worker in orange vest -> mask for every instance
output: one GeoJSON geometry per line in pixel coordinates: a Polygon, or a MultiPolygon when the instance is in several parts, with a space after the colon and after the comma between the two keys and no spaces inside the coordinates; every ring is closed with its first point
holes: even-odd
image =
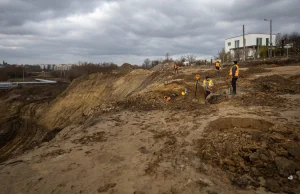
{"type": "Polygon", "coordinates": [[[178,68],[179,68],[177,64],[174,64],[173,69],[176,75],[177,73],[178,75],[178,68]]]}
{"type": "Polygon", "coordinates": [[[218,60],[215,64],[216,69],[219,70],[221,65],[221,64],[218,60]]]}
{"type": "Polygon", "coordinates": [[[232,81],[232,86],[233,90],[232,94],[235,95],[236,93],[236,84],[239,74],[239,67],[236,60],[234,62],[234,66],[230,68],[230,70],[229,74],[230,78],[232,81]]]}

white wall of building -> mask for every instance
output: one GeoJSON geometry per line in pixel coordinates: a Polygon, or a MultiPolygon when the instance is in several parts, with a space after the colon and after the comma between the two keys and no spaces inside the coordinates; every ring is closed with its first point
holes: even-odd
{"type": "MultiPolygon", "coordinates": [[[[260,46],[266,46],[266,39],[271,37],[270,36],[269,34],[246,34],[245,37],[246,42],[245,46],[256,46],[257,44],[257,38],[262,38],[262,45],[260,46]]],[[[243,46],[243,37],[242,35],[240,36],[234,37],[226,39],[225,42],[225,52],[229,52],[230,50],[235,48],[235,41],[239,40],[239,48],[242,48],[243,46]],[[230,42],[230,46],[229,44],[230,42]]],[[[275,43],[276,35],[272,35],[272,44],[275,45],[275,43]]]]}

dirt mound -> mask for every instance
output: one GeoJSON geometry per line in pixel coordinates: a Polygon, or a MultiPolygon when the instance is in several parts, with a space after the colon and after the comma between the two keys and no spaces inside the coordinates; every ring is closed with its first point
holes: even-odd
{"type": "Polygon", "coordinates": [[[83,117],[89,115],[92,110],[98,107],[105,108],[114,102],[121,101],[135,92],[139,90],[140,87],[151,82],[152,76],[154,72],[152,71],[137,69],[139,70],[134,70],[127,74],[112,74],[98,73],[79,78],[72,82],[68,88],[52,105],[49,110],[47,110],[40,122],[50,130],[57,127],[60,128],[79,122],[83,117]]]}
{"type": "Polygon", "coordinates": [[[298,84],[294,81],[291,79],[287,79],[279,75],[270,75],[272,76],[259,77],[258,79],[254,80],[254,88],[258,89],[260,91],[269,93],[282,94],[288,94],[286,93],[292,94],[296,94],[300,93],[300,84],[298,84]]]}
{"type": "Polygon", "coordinates": [[[213,121],[210,125],[202,139],[198,141],[198,153],[201,159],[205,160],[209,164],[219,166],[226,171],[233,184],[243,188],[263,186],[273,192],[278,192],[282,191],[292,193],[294,193],[300,183],[299,178],[296,172],[300,170],[300,145],[299,143],[300,133],[299,129],[293,128],[289,129],[283,126],[273,124],[267,121],[244,118],[224,118],[213,121]],[[287,179],[291,175],[293,176],[293,180],[287,179]]]}
{"type": "Polygon", "coordinates": [[[161,63],[157,65],[152,68],[153,71],[172,71],[172,68],[174,64],[175,63],[171,62],[169,63],[161,63]]]}
{"type": "Polygon", "coordinates": [[[128,63],[125,63],[117,69],[117,72],[122,73],[120,74],[125,74],[130,72],[134,69],[136,68],[132,65],[128,63]]]}
{"type": "Polygon", "coordinates": [[[204,92],[199,88],[198,92],[197,103],[192,102],[195,97],[195,87],[194,83],[190,83],[183,79],[175,79],[178,77],[169,72],[157,72],[148,70],[136,69],[127,74],[106,74],[98,73],[76,79],[68,88],[52,105],[48,111],[44,114],[45,116],[41,119],[41,123],[51,130],[54,128],[62,128],[71,124],[75,124],[99,111],[120,110],[120,109],[147,110],[161,108],[174,109],[183,109],[195,107],[195,104],[204,102],[204,92]],[[182,92],[187,91],[186,95],[182,96],[182,92]],[[166,97],[172,99],[170,100],[163,99],[166,97]],[[203,94],[201,95],[201,90],[203,94]]]}
{"type": "Polygon", "coordinates": [[[241,71],[240,76],[241,78],[245,78],[250,76],[251,75],[255,74],[260,73],[270,72],[271,70],[260,67],[251,67],[246,70],[244,71],[241,71]]]}
{"type": "Polygon", "coordinates": [[[295,82],[300,83],[300,75],[293,75],[295,76],[291,76],[290,79],[295,82]]]}
{"type": "Polygon", "coordinates": [[[281,97],[275,96],[271,94],[262,92],[250,92],[245,95],[239,96],[237,98],[242,105],[247,106],[274,106],[279,107],[284,106],[285,99],[281,97]]]}
{"type": "Polygon", "coordinates": [[[205,72],[201,72],[200,75],[203,79],[207,76],[209,76],[211,78],[227,77],[228,77],[229,73],[229,68],[222,68],[222,69],[218,71],[219,70],[209,70],[205,72]]]}

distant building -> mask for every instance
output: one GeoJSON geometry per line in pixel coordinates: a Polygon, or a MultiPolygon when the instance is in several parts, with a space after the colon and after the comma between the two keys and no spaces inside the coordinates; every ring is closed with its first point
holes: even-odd
{"type": "MultiPolygon", "coordinates": [[[[245,43],[246,57],[255,57],[255,54],[258,58],[259,56],[259,50],[261,46],[270,46],[270,34],[258,34],[252,33],[250,34],[246,34],[245,37],[245,43]]],[[[243,35],[225,39],[225,51],[227,54],[229,51],[233,58],[237,58],[241,59],[243,54],[243,35]]],[[[272,44],[274,47],[275,43],[276,35],[272,34],[272,44]]]]}
{"type": "Polygon", "coordinates": [[[10,65],[6,62],[4,60],[2,64],[0,62],[0,68],[4,68],[10,65]]]}
{"type": "Polygon", "coordinates": [[[183,64],[185,66],[189,66],[190,65],[188,61],[184,61],[183,64]]]}
{"type": "Polygon", "coordinates": [[[54,70],[57,71],[62,71],[71,70],[71,69],[73,65],[69,64],[58,64],[60,65],[55,65],[54,70]]]}
{"type": "Polygon", "coordinates": [[[40,64],[39,66],[41,70],[46,71],[64,71],[69,70],[71,69],[73,65],[69,64],[40,64]]]}

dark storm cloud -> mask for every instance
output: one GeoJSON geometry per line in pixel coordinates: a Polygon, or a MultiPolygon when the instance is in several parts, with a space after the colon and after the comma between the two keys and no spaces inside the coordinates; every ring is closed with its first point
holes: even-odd
{"type": "Polygon", "coordinates": [[[66,15],[88,12],[93,10],[95,5],[97,1],[90,0],[88,4],[83,1],[77,0],[0,0],[0,8],[1,26],[3,27],[16,26],[21,25],[28,21],[41,21],[54,18],[68,16],[66,15]]]}
{"type": "Polygon", "coordinates": [[[119,0],[111,1],[105,0],[101,1],[93,0],[88,1],[72,0],[0,0],[0,59],[21,63],[61,63],[83,61],[90,61],[99,62],[104,60],[108,61],[141,63],[145,57],[155,58],[162,58],[166,52],[178,56],[188,53],[195,53],[200,57],[208,58],[216,54],[224,45],[224,39],[242,34],[242,25],[245,25],[246,33],[269,33],[269,23],[262,19],[273,19],[273,33],[296,31],[300,29],[299,20],[300,14],[297,9],[300,5],[299,0],[221,0],[217,1],[203,0],[170,0],[166,1],[156,0],[149,1],[145,0],[119,0]]]}

